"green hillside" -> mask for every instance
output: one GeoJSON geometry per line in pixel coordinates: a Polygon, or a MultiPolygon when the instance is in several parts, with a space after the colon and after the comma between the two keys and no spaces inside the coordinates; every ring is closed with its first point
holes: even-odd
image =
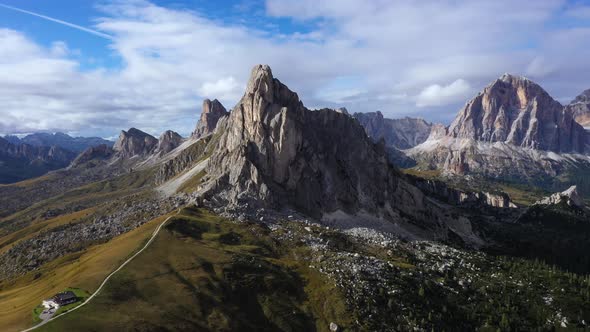
{"type": "Polygon", "coordinates": [[[42,327],[40,331],[293,331],[327,331],[332,321],[343,331],[368,330],[395,330],[414,327],[438,330],[548,330],[565,327],[583,328],[590,317],[590,278],[568,273],[536,261],[491,256],[477,252],[458,250],[437,244],[424,242],[408,243],[397,241],[387,244],[370,242],[322,227],[287,221],[272,230],[259,223],[239,223],[226,220],[201,209],[188,208],[168,222],[151,246],[111,279],[102,293],[87,305],[42,327]]]}

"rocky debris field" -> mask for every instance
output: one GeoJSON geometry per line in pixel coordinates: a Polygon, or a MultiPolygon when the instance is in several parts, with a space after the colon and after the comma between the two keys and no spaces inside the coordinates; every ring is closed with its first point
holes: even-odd
{"type": "Polygon", "coordinates": [[[394,235],[361,228],[341,231],[305,220],[296,221],[296,216],[283,216],[282,223],[266,215],[263,219],[272,231],[270,235],[285,246],[302,248],[307,254],[298,256],[298,260],[306,260],[310,267],[328,277],[342,292],[360,330],[384,331],[415,330],[476,330],[484,327],[516,330],[545,329],[569,327],[587,328],[587,324],[590,320],[590,278],[566,272],[538,261],[493,256],[477,251],[467,251],[431,241],[402,241],[394,235]]]}

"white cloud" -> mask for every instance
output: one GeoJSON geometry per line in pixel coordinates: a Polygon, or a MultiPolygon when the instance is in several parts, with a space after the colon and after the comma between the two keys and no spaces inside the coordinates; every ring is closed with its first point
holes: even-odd
{"type": "Polygon", "coordinates": [[[527,76],[542,77],[546,76],[554,72],[555,70],[554,66],[548,63],[546,59],[542,56],[538,56],[533,59],[528,65],[525,72],[527,76]]]}
{"type": "Polygon", "coordinates": [[[194,128],[202,98],[219,98],[227,108],[232,108],[241,95],[252,66],[258,63],[268,63],[278,78],[298,93],[307,106],[345,106],[352,112],[381,110],[388,116],[416,115],[433,120],[449,121],[462,104],[475,92],[503,73],[525,74],[537,80],[557,98],[574,95],[586,88],[590,74],[589,49],[584,41],[590,37],[588,30],[580,27],[557,28],[547,23],[562,11],[562,0],[522,1],[449,1],[427,0],[416,2],[379,0],[371,1],[349,0],[268,0],[257,25],[230,24],[207,16],[202,12],[167,8],[140,0],[119,0],[100,5],[101,14],[92,30],[106,35],[113,55],[121,59],[121,69],[98,68],[94,70],[84,70],[61,36],[51,47],[40,46],[29,36],[14,30],[0,28],[0,104],[2,108],[0,132],[29,132],[37,130],[64,130],[89,135],[112,136],[119,130],[134,126],[156,134],[169,128],[187,134],[194,128]],[[264,15],[287,17],[306,26],[302,31],[282,31],[264,15]]]}
{"type": "Polygon", "coordinates": [[[443,86],[436,84],[431,85],[422,90],[417,97],[416,105],[419,107],[436,106],[444,105],[453,102],[464,100],[467,98],[472,89],[468,82],[462,79],[458,79],[453,82],[445,86],[443,86]]]}
{"type": "Polygon", "coordinates": [[[216,81],[212,82],[205,82],[198,91],[199,95],[211,98],[218,98],[226,100],[236,100],[239,98],[241,86],[237,82],[234,77],[230,76],[230,77],[220,79],[216,81]]]}

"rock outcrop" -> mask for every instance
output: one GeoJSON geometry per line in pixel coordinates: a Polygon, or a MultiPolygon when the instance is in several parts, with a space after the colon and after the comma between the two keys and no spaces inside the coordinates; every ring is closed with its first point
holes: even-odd
{"type": "Polygon", "coordinates": [[[127,131],[122,131],[116,143],[114,144],[113,149],[120,157],[129,158],[136,156],[145,156],[151,154],[158,146],[158,139],[142,131],[135,128],[132,128],[127,131]]]}
{"type": "Polygon", "coordinates": [[[193,166],[202,159],[206,149],[209,138],[205,137],[197,141],[181,151],[172,158],[162,163],[158,168],[155,179],[157,185],[159,185],[182,173],[193,166]]]}
{"type": "Polygon", "coordinates": [[[83,165],[87,167],[92,165],[87,164],[92,161],[103,160],[107,160],[113,155],[114,151],[110,146],[104,144],[102,145],[95,146],[87,149],[80,154],[74,159],[70,165],[70,168],[74,168],[79,167],[83,165]]]}
{"type": "MultiPolygon", "coordinates": [[[[390,231],[402,229],[413,235],[430,238],[445,238],[451,233],[457,234],[469,243],[480,243],[479,239],[470,231],[470,222],[464,218],[454,219],[420,190],[404,180],[397,170],[389,163],[382,145],[374,144],[365,133],[364,128],[350,116],[328,109],[311,111],[304,107],[297,95],[274,77],[269,66],[258,65],[253,70],[244,95],[222,126],[218,127],[219,137],[216,148],[209,159],[202,185],[196,194],[205,199],[215,201],[224,206],[236,206],[281,208],[290,207],[313,217],[325,219],[336,216],[347,216],[369,215],[374,219],[388,225],[390,231]]],[[[352,217],[355,222],[363,224],[362,218],[352,217]]],[[[341,228],[347,226],[336,219],[341,228]]]]}
{"type": "Polygon", "coordinates": [[[158,141],[157,153],[161,155],[168,153],[176,148],[182,143],[183,139],[179,134],[171,130],[166,130],[160,137],[158,141]]]}
{"type": "Polygon", "coordinates": [[[488,86],[477,96],[466,104],[449,128],[449,135],[456,138],[466,138],[484,142],[502,142],[521,147],[557,152],[573,152],[582,153],[587,151],[587,135],[583,127],[577,123],[569,113],[564,111],[563,106],[552,98],[548,93],[535,83],[525,78],[505,74],[488,86]]]}
{"type": "Polygon", "coordinates": [[[517,208],[517,205],[513,203],[508,194],[503,193],[478,192],[461,190],[450,187],[442,181],[424,179],[412,177],[413,183],[424,192],[433,196],[441,200],[454,205],[472,207],[476,208],[488,206],[498,208],[517,208]]]}
{"type": "Polygon", "coordinates": [[[393,147],[397,149],[407,149],[420,144],[427,140],[434,125],[422,119],[412,118],[407,117],[399,119],[392,119],[384,118],[381,112],[376,112],[362,113],[356,113],[352,116],[356,118],[365,129],[368,135],[376,142],[383,138],[387,147],[393,147]]]}
{"type": "Polygon", "coordinates": [[[584,203],[582,199],[577,190],[577,186],[574,185],[562,192],[553,194],[540,200],[535,203],[537,205],[557,205],[565,203],[569,206],[580,207],[584,207],[584,203]]]}
{"type": "Polygon", "coordinates": [[[434,140],[442,138],[448,135],[448,127],[445,126],[441,124],[433,124],[431,128],[429,136],[428,136],[427,140],[434,140]]]}
{"type": "Polygon", "coordinates": [[[579,124],[586,128],[590,128],[590,88],[578,96],[566,107],[566,111],[570,113],[579,124]]]}
{"type": "Polygon", "coordinates": [[[195,130],[192,135],[194,137],[199,138],[213,133],[216,127],[219,120],[229,114],[226,110],[224,106],[216,99],[212,101],[208,99],[203,100],[202,112],[200,118],[198,122],[195,130]]]}

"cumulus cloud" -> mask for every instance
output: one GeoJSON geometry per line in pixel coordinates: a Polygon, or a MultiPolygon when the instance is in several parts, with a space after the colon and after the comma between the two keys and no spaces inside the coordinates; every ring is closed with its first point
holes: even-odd
{"type": "Polygon", "coordinates": [[[199,90],[199,94],[203,96],[210,96],[226,100],[236,100],[240,93],[241,86],[237,82],[234,77],[230,76],[230,77],[220,79],[216,81],[210,82],[206,82],[201,86],[199,90]]]}
{"type": "Polygon", "coordinates": [[[462,79],[458,79],[445,86],[442,86],[438,84],[434,84],[427,87],[421,91],[417,98],[416,104],[418,107],[437,106],[443,105],[458,101],[465,100],[471,91],[471,87],[468,82],[462,79]]]}
{"type": "Polygon", "coordinates": [[[119,130],[134,126],[156,135],[169,128],[188,135],[197,121],[202,98],[219,98],[227,108],[232,108],[241,95],[252,66],[258,63],[268,63],[277,77],[300,95],[306,105],[313,107],[345,106],[352,112],[381,110],[389,117],[411,115],[448,122],[468,97],[505,72],[527,75],[537,80],[557,98],[574,95],[586,88],[590,74],[589,49],[582,41],[590,38],[588,27],[572,24],[562,27],[546,24],[557,18],[572,17],[560,0],[522,1],[449,1],[427,0],[418,2],[342,0],[267,0],[259,16],[251,18],[254,24],[218,20],[198,11],[166,8],[144,0],[120,0],[101,3],[92,31],[108,36],[108,45],[113,55],[121,60],[120,68],[84,68],[61,35],[50,47],[40,46],[22,32],[0,27],[0,104],[2,108],[0,132],[29,132],[39,130],[62,130],[88,135],[113,136],[119,130]],[[294,28],[284,31],[272,22],[278,17],[292,21],[294,28]]]}

